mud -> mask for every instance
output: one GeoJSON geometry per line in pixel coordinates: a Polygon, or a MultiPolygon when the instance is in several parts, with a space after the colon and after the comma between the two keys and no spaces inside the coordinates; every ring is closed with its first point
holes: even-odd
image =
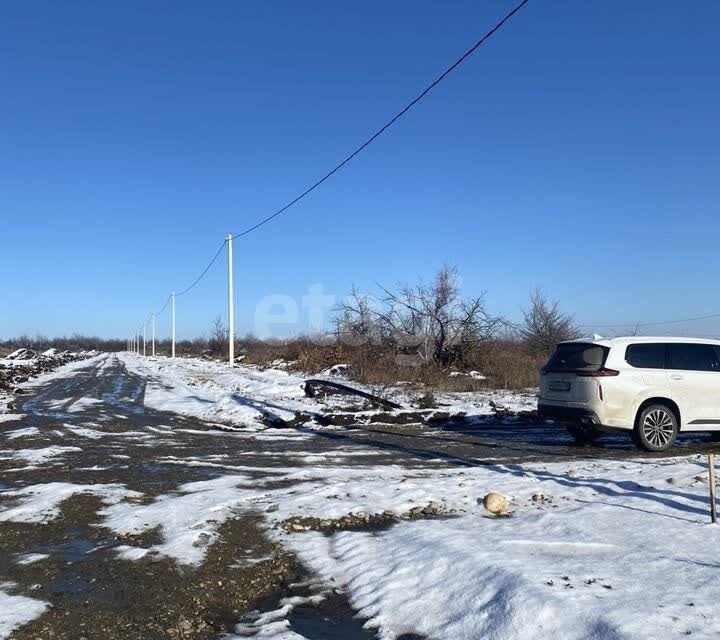
{"type": "MultiPolygon", "coordinates": [[[[0,508],[11,506],[15,501],[4,492],[39,483],[66,482],[78,484],[117,483],[143,494],[129,499],[143,505],[178,491],[183,484],[234,473],[233,465],[242,465],[242,473],[267,487],[288,486],[288,480],[277,480],[273,471],[305,465],[401,465],[407,468],[448,468],[545,460],[639,457],[639,453],[624,436],[603,436],[599,446],[577,448],[562,428],[519,416],[457,416],[424,410],[418,422],[360,424],[357,419],[337,428],[310,429],[300,424],[276,440],[274,428],[258,434],[220,431],[217,425],[144,408],[145,380],[127,372],[118,359],[102,363],[91,361],[72,376],[38,386],[21,407],[26,416],[0,423],[0,432],[26,430],[26,435],[0,439],[0,508]],[[36,464],[22,458],[29,450],[63,446],[78,448],[36,464]],[[338,457],[340,450],[358,455],[338,457]]],[[[60,516],[43,524],[0,522],[0,581],[7,592],[48,602],[51,606],[42,616],[13,632],[13,639],[133,640],[219,638],[271,599],[294,593],[293,585],[309,577],[294,557],[268,538],[262,514],[244,513],[224,523],[200,566],[181,564],[163,556],[149,555],[134,561],[119,559],[115,548],[122,544],[145,548],[163,542],[160,528],[145,530],[141,535],[119,536],[102,525],[100,498],[89,494],[77,494],[62,503],[60,516]],[[26,554],[41,554],[45,557],[28,564],[19,563],[26,554]]],[[[343,593],[336,593],[324,607],[305,606],[294,611],[291,625],[309,638],[374,638],[355,617],[343,593]]],[[[326,522],[302,517],[287,522],[289,532],[303,531],[380,530],[395,523],[398,517],[388,513],[354,514],[326,522]]],[[[682,437],[674,453],[681,455],[712,450],[705,435],[682,437]]],[[[449,517],[439,506],[420,505],[405,517],[449,517]]],[[[375,412],[384,421],[392,412],[375,412]]]]}

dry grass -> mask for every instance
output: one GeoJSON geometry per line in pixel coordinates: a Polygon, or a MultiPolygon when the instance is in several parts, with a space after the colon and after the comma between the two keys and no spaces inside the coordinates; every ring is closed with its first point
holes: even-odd
{"type": "Polygon", "coordinates": [[[320,342],[306,338],[301,338],[294,340],[272,343],[254,340],[238,342],[237,353],[245,355],[244,363],[268,366],[278,360],[287,363],[288,369],[312,375],[338,364],[349,364],[351,377],[360,382],[377,386],[394,385],[401,381],[445,391],[475,391],[490,388],[507,388],[516,389],[537,386],[539,379],[539,371],[546,358],[530,355],[522,343],[506,340],[489,341],[478,346],[462,364],[452,368],[444,368],[434,364],[425,363],[410,354],[403,353],[392,345],[372,345],[350,346],[337,342],[320,342]],[[474,370],[485,376],[486,380],[478,380],[467,374],[474,370]]]}
{"type": "MultiPolygon", "coordinates": [[[[488,340],[466,350],[461,361],[450,368],[422,361],[409,350],[404,351],[394,343],[350,345],[332,339],[312,337],[301,337],[289,340],[263,341],[252,338],[239,339],[236,344],[236,354],[243,356],[242,363],[271,367],[277,361],[282,361],[287,369],[309,375],[317,374],[337,364],[349,364],[351,377],[357,381],[379,387],[405,382],[442,391],[474,391],[491,388],[519,389],[538,386],[539,372],[545,358],[532,355],[522,342],[511,340],[488,340]],[[485,376],[486,380],[478,380],[466,374],[474,370],[485,376]],[[462,375],[450,376],[451,372],[458,372],[462,375]]],[[[69,339],[50,340],[42,338],[13,340],[0,344],[0,356],[24,345],[42,351],[51,346],[62,348],[94,348],[111,351],[124,349],[125,345],[118,342],[75,336],[69,339]]],[[[222,359],[228,357],[226,348],[210,348],[211,342],[205,339],[177,342],[176,351],[178,356],[208,357],[222,359]]],[[[156,344],[157,355],[170,355],[170,342],[165,340],[156,344]]]]}

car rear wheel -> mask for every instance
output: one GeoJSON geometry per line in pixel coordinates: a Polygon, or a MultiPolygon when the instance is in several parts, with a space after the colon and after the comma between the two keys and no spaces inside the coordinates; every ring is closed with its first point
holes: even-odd
{"type": "Polygon", "coordinates": [[[667,406],[658,404],[646,407],[639,416],[634,433],[635,444],[648,451],[659,452],[665,451],[671,447],[675,441],[679,428],[677,419],[674,412],[667,406]]]}
{"type": "Polygon", "coordinates": [[[590,426],[579,424],[567,424],[566,428],[568,432],[573,438],[577,445],[586,445],[593,444],[600,435],[600,431],[590,426]]]}

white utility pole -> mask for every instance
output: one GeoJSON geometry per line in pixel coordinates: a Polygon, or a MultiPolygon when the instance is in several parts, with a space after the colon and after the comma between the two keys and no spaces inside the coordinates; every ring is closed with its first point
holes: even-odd
{"type": "Polygon", "coordinates": [[[155,354],[155,314],[153,311],[152,316],[152,355],[154,358],[155,354]]]}
{"type": "Polygon", "coordinates": [[[234,306],[233,283],[233,239],[232,234],[228,234],[227,238],[228,250],[228,329],[229,351],[229,364],[234,365],[234,306]]]}
{"type": "Polygon", "coordinates": [[[142,330],[142,337],[143,341],[142,342],[143,347],[142,348],[142,355],[146,357],[146,320],[144,320],[142,330]]]}
{"type": "Polygon", "coordinates": [[[175,351],[176,329],[175,302],[175,292],[173,291],[171,295],[172,301],[172,340],[171,357],[175,359],[175,351]]]}

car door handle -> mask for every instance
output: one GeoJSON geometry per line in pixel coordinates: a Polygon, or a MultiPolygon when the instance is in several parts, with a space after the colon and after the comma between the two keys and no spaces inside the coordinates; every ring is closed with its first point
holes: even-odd
{"type": "Polygon", "coordinates": [[[670,376],[670,378],[673,380],[683,380],[684,378],[682,375],[675,374],[670,376]]]}

